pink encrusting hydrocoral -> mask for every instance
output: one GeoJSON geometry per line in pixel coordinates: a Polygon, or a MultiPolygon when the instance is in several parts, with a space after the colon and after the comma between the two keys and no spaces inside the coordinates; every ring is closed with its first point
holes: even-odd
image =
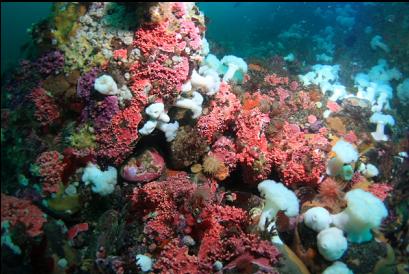
{"type": "Polygon", "coordinates": [[[132,152],[135,142],[138,138],[138,126],[142,118],[141,112],[142,108],[137,100],[132,100],[130,106],[116,114],[112,119],[109,126],[101,129],[97,135],[97,142],[99,143],[98,156],[112,160],[117,164],[122,163],[125,158],[132,152]]]}
{"type": "Polygon", "coordinates": [[[181,223],[178,211],[178,203],[181,208],[182,214],[185,213],[189,216],[191,215],[188,211],[188,198],[197,187],[189,181],[186,174],[182,172],[172,177],[167,177],[169,178],[165,181],[147,183],[143,188],[135,188],[132,197],[136,210],[142,214],[146,223],[144,230],[144,232],[149,239],[159,245],[166,240],[175,237],[178,229],[182,230],[186,227],[181,223]],[[156,217],[150,219],[149,212],[156,212],[156,217]],[[179,219],[179,223],[175,222],[179,219]]]}
{"type": "Polygon", "coordinates": [[[320,130],[319,133],[313,134],[307,134],[301,131],[298,125],[285,122],[283,128],[274,137],[269,140],[272,144],[272,156],[274,168],[277,170],[282,180],[286,185],[299,184],[304,184],[317,185],[319,182],[322,175],[325,174],[325,168],[326,154],[328,150],[329,143],[325,135],[325,130],[320,130]]]}
{"type": "Polygon", "coordinates": [[[169,26],[169,21],[164,21],[160,23],[156,23],[147,24],[137,30],[135,34],[135,37],[133,46],[139,49],[143,55],[147,57],[153,53],[158,50],[170,53],[174,53],[177,48],[177,41],[175,35],[167,30],[169,26]]]}
{"type": "Polygon", "coordinates": [[[113,52],[113,57],[115,60],[124,61],[127,59],[127,53],[128,55],[127,49],[118,49],[113,52]]]}
{"type": "Polygon", "coordinates": [[[212,150],[207,154],[216,158],[220,161],[228,168],[230,172],[236,168],[237,162],[238,161],[237,154],[237,149],[235,144],[232,139],[229,138],[224,136],[221,136],[212,146],[212,150]]]}
{"type": "MultiPolygon", "coordinates": [[[[288,77],[282,77],[277,75],[277,74],[274,73],[270,75],[267,75],[264,79],[265,82],[272,86],[283,85],[288,85],[289,81],[288,77]]],[[[294,86],[296,84],[292,84],[294,88],[294,86]]]]}
{"type": "Polygon", "coordinates": [[[391,185],[384,183],[374,183],[369,186],[369,192],[370,192],[376,196],[381,200],[384,201],[387,197],[389,193],[393,190],[393,187],[391,185]]]}
{"type": "Polygon", "coordinates": [[[66,165],[63,160],[63,155],[56,151],[46,151],[39,155],[36,161],[37,166],[38,164],[40,176],[42,177],[42,188],[45,193],[49,194],[58,192],[63,182],[62,182],[64,170],[66,165]]]}
{"type": "Polygon", "coordinates": [[[183,20],[180,24],[180,30],[179,32],[183,38],[187,41],[187,46],[194,50],[200,50],[202,42],[201,39],[199,28],[192,21],[188,20],[183,20]]]}
{"type": "Polygon", "coordinates": [[[1,196],[1,222],[5,221],[9,221],[12,227],[19,223],[24,225],[27,233],[30,237],[34,237],[39,235],[43,233],[42,226],[47,221],[44,214],[37,206],[33,205],[31,201],[17,198],[15,197],[6,195],[2,193],[1,196]]]}
{"type": "MultiPolygon", "coordinates": [[[[188,79],[190,70],[189,61],[189,57],[198,52],[201,48],[201,31],[193,21],[177,16],[168,19],[158,23],[147,24],[136,31],[133,46],[139,49],[145,58],[144,62],[138,62],[132,65],[131,70],[133,80],[149,80],[152,86],[149,95],[154,95],[166,103],[173,103],[181,91],[181,87],[188,79]]],[[[184,13],[184,5],[173,5],[173,9],[178,14],[184,13]]]]}
{"type": "Polygon", "coordinates": [[[240,102],[234,94],[230,90],[230,86],[226,83],[222,83],[217,94],[214,97],[210,104],[209,108],[210,110],[208,114],[200,116],[197,122],[197,128],[199,132],[207,141],[210,145],[215,139],[217,134],[223,134],[235,120],[235,116],[241,107],[240,102]]]}
{"type": "Polygon", "coordinates": [[[131,89],[133,97],[126,108],[117,112],[106,127],[102,128],[97,131],[96,139],[99,145],[99,148],[97,152],[98,156],[104,158],[112,160],[118,165],[122,163],[129,155],[132,151],[138,139],[138,126],[142,119],[142,115],[141,113],[147,102],[147,91],[150,86],[148,81],[143,80],[132,81],[131,89]]]}
{"type": "Polygon", "coordinates": [[[236,143],[238,150],[238,155],[237,153],[238,160],[242,167],[247,183],[255,183],[267,178],[271,170],[272,159],[271,158],[267,140],[264,131],[270,120],[267,114],[262,113],[258,108],[252,108],[254,109],[246,110],[242,109],[236,120],[236,137],[237,135],[236,143]]]}
{"type": "Polygon", "coordinates": [[[43,126],[48,126],[52,125],[58,121],[60,117],[60,113],[58,107],[55,102],[53,98],[49,95],[45,89],[39,87],[34,89],[33,89],[29,96],[30,99],[34,102],[35,108],[35,116],[39,123],[43,126]]]}
{"type": "Polygon", "coordinates": [[[189,69],[189,63],[187,57],[178,56],[174,58],[164,53],[158,53],[153,58],[149,58],[145,63],[137,63],[132,66],[131,71],[133,79],[142,80],[147,80],[151,83],[152,87],[149,93],[150,95],[154,95],[166,102],[172,103],[180,93],[182,84],[188,79],[189,69]]]}
{"type": "Polygon", "coordinates": [[[279,253],[277,249],[269,243],[261,240],[258,236],[246,232],[249,225],[249,220],[246,210],[223,204],[223,193],[217,192],[214,182],[210,181],[198,185],[190,181],[184,172],[168,177],[165,181],[151,182],[140,188],[135,188],[132,198],[134,210],[142,216],[145,223],[144,232],[146,236],[145,243],[154,252],[163,247],[154,268],[159,271],[168,271],[176,273],[208,273],[212,271],[213,264],[217,261],[228,263],[245,254],[251,254],[254,261],[262,260],[271,268],[277,264],[279,253]],[[236,246],[233,242],[237,242],[236,246]]]}

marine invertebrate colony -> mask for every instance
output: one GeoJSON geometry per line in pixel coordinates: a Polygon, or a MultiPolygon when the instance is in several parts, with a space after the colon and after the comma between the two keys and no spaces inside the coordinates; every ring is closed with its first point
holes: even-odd
{"type": "MultiPolygon", "coordinates": [[[[222,47],[215,41],[208,42],[205,16],[193,2],[135,3],[54,3],[52,16],[31,27],[31,35],[38,50],[4,81],[2,92],[2,180],[2,249],[7,270],[14,273],[29,269],[36,273],[76,272],[97,273],[130,273],[147,272],[182,273],[316,273],[338,271],[361,273],[375,272],[379,264],[371,261],[360,269],[346,256],[370,245],[379,251],[368,250],[368,255],[380,255],[392,270],[397,263],[389,263],[390,243],[399,242],[392,226],[405,223],[403,180],[407,172],[409,144],[398,126],[405,123],[394,109],[394,86],[404,105],[407,82],[390,84],[404,76],[396,67],[390,68],[384,58],[367,72],[345,77],[344,64],[330,64],[340,56],[334,49],[334,26],[325,28],[304,47],[309,53],[287,52],[287,39],[306,39],[309,34],[299,23],[290,26],[288,31],[278,34],[279,46],[269,43],[240,57],[228,54],[235,49],[226,44],[222,47]],[[323,63],[309,67],[311,55],[323,63]]],[[[355,9],[344,7],[325,17],[344,27],[353,27],[355,9]]],[[[388,42],[388,36],[376,34],[370,43],[374,50],[382,49],[381,54],[399,52],[388,42]]],[[[404,251],[394,248],[400,261],[404,251]]]]}

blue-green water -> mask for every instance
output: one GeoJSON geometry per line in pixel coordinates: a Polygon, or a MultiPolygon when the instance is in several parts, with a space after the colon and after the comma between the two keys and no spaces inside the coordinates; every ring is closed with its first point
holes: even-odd
{"type": "Polygon", "coordinates": [[[51,7],[52,3],[33,3],[27,2],[13,3],[1,2],[1,55],[2,59],[1,64],[1,72],[3,73],[6,68],[15,65],[21,57],[21,47],[29,41],[30,37],[27,30],[31,25],[50,15],[51,7]]]}

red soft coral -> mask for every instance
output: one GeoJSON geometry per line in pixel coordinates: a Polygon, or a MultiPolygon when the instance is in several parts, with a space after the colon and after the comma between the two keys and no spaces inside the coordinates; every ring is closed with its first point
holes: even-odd
{"type": "Polygon", "coordinates": [[[137,30],[135,34],[135,37],[133,46],[138,48],[146,56],[150,55],[153,51],[160,50],[171,53],[175,52],[176,47],[177,43],[175,35],[167,30],[169,26],[169,21],[165,21],[157,24],[146,24],[142,27],[137,30]]]}
{"type": "Polygon", "coordinates": [[[30,237],[34,237],[39,235],[43,232],[42,229],[43,224],[47,221],[45,217],[43,212],[36,206],[31,203],[31,201],[16,198],[16,197],[6,195],[2,193],[1,196],[1,221],[9,221],[12,227],[18,223],[24,224],[27,233],[30,237]]]}
{"type": "Polygon", "coordinates": [[[159,256],[159,258],[154,265],[154,269],[161,272],[168,273],[176,273],[185,274],[198,273],[198,260],[196,256],[192,256],[188,254],[188,247],[179,245],[179,239],[173,239],[170,243],[166,245],[164,249],[159,256]]]}
{"type": "Polygon", "coordinates": [[[35,163],[39,166],[39,171],[42,178],[42,188],[45,193],[49,194],[58,192],[59,189],[62,183],[63,176],[66,165],[63,160],[63,155],[56,151],[47,151],[40,154],[35,163]]]}
{"type": "Polygon", "coordinates": [[[134,81],[131,87],[133,97],[129,105],[123,110],[116,113],[108,126],[100,129],[97,132],[96,138],[99,145],[98,152],[98,156],[106,159],[113,160],[115,164],[119,165],[127,158],[132,151],[138,138],[138,126],[142,119],[141,112],[147,102],[146,89],[150,87],[148,81],[134,81]]]}
{"type": "Polygon", "coordinates": [[[237,157],[242,166],[245,178],[247,183],[254,183],[267,178],[270,172],[272,160],[270,156],[270,152],[264,130],[266,126],[270,121],[268,115],[264,114],[257,108],[248,110],[242,109],[236,120],[236,134],[237,138],[236,140],[238,151],[237,157]]]}
{"type": "Polygon", "coordinates": [[[47,91],[40,87],[32,90],[32,91],[28,97],[34,102],[35,106],[35,116],[42,126],[49,126],[55,123],[60,118],[60,114],[58,110],[58,107],[55,102],[53,98],[47,94],[47,91]]]}
{"type": "Polygon", "coordinates": [[[273,147],[271,155],[273,160],[274,166],[277,170],[282,180],[286,185],[299,184],[309,184],[315,186],[320,182],[320,178],[325,174],[325,167],[326,153],[328,149],[329,143],[327,139],[324,135],[326,133],[325,130],[315,134],[306,134],[302,132],[297,124],[290,124],[285,122],[281,131],[269,139],[273,145],[273,147]]]}
{"type": "Polygon", "coordinates": [[[222,83],[218,92],[214,97],[209,107],[210,111],[208,114],[200,116],[197,123],[197,128],[199,132],[208,142],[210,144],[213,142],[217,134],[217,133],[222,134],[227,130],[230,124],[234,122],[236,113],[240,108],[240,102],[234,94],[230,91],[230,87],[227,83],[222,83]]]}
{"type": "Polygon", "coordinates": [[[265,76],[264,81],[270,85],[274,87],[274,86],[281,85],[288,85],[289,81],[288,77],[284,77],[278,76],[279,75],[273,73],[273,74],[265,76]]]}
{"type": "Polygon", "coordinates": [[[229,171],[231,171],[236,167],[237,163],[237,150],[236,146],[233,141],[229,138],[222,136],[212,145],[212,149],[209,153],[209,155],[214,157],[221,161],[227,168],[228,166],[229,171]]]}
{"type": "Polygon", "coordinates": [[[187,207],[187,197],[191,197],[197,185],[192,184],[187,178],[186,174],[182,173],[175,176],[170,176],[166,181],[156,182],[151,182],[145,185],[141,188],[135,188],[132,198],[136,210],[142,213],[146,222],[144,233],[158,245],[161,245],[164,241],[174,237],[180,224],[175,220],[179,220],[178,206],[187,207]],[[155,211],[157,216],[153,217],[148,214],[155,211]]]}
{"type": "Polygon", "coordinates": [[[369,192],[370,192],[381,200],[384,201],[393,188],[392,186],[385,183],[374,183],[369,186],[369,192]]]}
{"type": "Polygon", "coordinates": [[[189,62],[187,57],[181,57],[173,58],[167,54],[163,53],[158,53],[143,63],[135,63],[131,68],[132,77],[133,81],[144,80],[148,80],[151,85],[151,89],[149,91],[149,95],[155,95],[160,99],[168,103],[173,103],[181,91],[181,87],[188,78],[189,70],[189,62]]]}

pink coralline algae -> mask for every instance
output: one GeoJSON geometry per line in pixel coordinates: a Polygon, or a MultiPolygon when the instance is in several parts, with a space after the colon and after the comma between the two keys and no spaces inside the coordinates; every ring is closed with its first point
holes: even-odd
{"type": "Polygon", "coordinates": [[[393,190],[393,188],[392,186],[385,183],[374,183],[369,186],[369,192],[370,192],[381,200],[384,201],[387,197],[389,193],[393,190]]]}
{"type": "Polygon", "coordinates": [[[77,224],[70,228],[67,233],[67,236],[69,240],[73,240],[79,233],[83,232],[88,231],[89,227],[88,223],[79,223],[81,224],[77,224]]]}
{"type": "Polygon", "coordinates": [[[299,83],[296,81],[294,80],[290,82],[289,87],[291,91],[296,91],[299,87],[299,83]]]}
{"type": "Polygon", "coordinates": [[[113,52],[113,57],[115,60],[124,61],[127,59],[127,49],[118,49],[113,52]]]}
{"type": "Polygon", "coordinates": [[[267,114],[263,114],[257,107],[250,110],[242,110],[236,120],[236,132],[237,138],[236,142],[238,150],[238,159],[244,170],[244,176],[246,177],[247,183],[254,183],[267,178],[271,169],[271,159],[267,140],[264,131],[270,120],[267,114]]]}
{"type": "Polygon", "coordinates": [[[278,95],[280,104],[281,106],[285,104],[285,100],[290,96],[289,92],[285,89],[279,86],[280,87],[277,87],[274,91],[274,93],[278,95]]]}
{"type": "Polygon", "coordinates": [[[197,127],[199,132],[208,142],[210,144],[213,142],[216,136],[216,133],[223,134],[235,120],[235,116],[238,111],[241,107],[240,102],[234,94],[230,91],[230,87],[227,83],[222,83],[218,92],[214,97],[214,100],[210,104],[210,111],[208,114],[200,116],[197,123],[197,127]]]}
{"type": "Polygon", "coordinates": [[[307,110],[313,108],[315,105],[316,104],[312,101],[311,101],[310,97],[307,92],[301,91],[299,92],[298,93],[298,99],[299,103],[301,106],[303,110],[307,110]]]}
{"type": "Polygon", "coordinates": [[[281,85],[288,85],[289,81],[288,77],[284,77],[278,76],[279,75],[272,73],[274,74],[268,75],[264,78],[264,80],[265,82],[274,87],[274,86],[281,85]]]}
{"type": "Polygon", "coordinates": [[[64,56],[62,52],[60,51],[54,51],[47,53],[40,57],[35,64],[40,73],[44,75],[58,74],[62,69],[64,66],[64,56]]]}
{"type": "Polygon", "coordinates": [[[181,246],[178,239],[173,239],[170,243],[165,246],[154,266],[154,269],[157,271],[166,273],[168,271],[172,271],[170,273],[179,273],[183,274],[198,273],[198,261],[197,257],[188,254],[189,250],[187,246],[181,246]]]}
{"type": "Polygon", "coordinates": [[[158,24],[147,24],[137,30],[135,34],[134,45],[137,48],[141,51],[143,55],[150,55],[155,51],[159,50],[170,53],[174,53],[177,47],[177,43],[175,35],[173,33],[166,31],[169,26],[169,21],[165,21],[158,24]]]}
{"type": "Polygon", "coordinates": [[[186,14],[186,10],[185,3],[179,2],[177,2],[173,4],[172,8],[172,12],[177,18],[181,18],[186,14]]]}
{"type": "Polygon", "coordinates": [[[357,144],[357,143],[359,140],[354,131],[349,131],[347,134],[343,135],[344,140],[348,142],[353,144],[357,144]]]}
{"type": "Polygon", "coordinates": [[[189,181],[184,173],[180,173],[174,176],[168,177],[166,181],[147,183],[143,188],[135,188],[132,198],[135,210],[143,215],[145,223],[144,232],[147,237],[145,242],[155,251],[159,246],[163,248],[154,266],[155,270],[162,271],[166,270],[172,273],[210,273],[214,263],[218,260],[226,264],[242,256],[248,254],[255,263],[264,264],[270,268],[278,263],[279,251],[267,241],[263,241],[256,235],[246,233],[249,219],[246,210],[222,204],[222,193],[217,193],[215,188],[210,181],[199,186],[189,181]],[[189,235],[196,245],[192,248],[183,241],[184,236],[189,235]]]}
{"type": "Polygon", "coordinates": [[[123,166],[121,170],[121,177],[127,181],[134,182],[148,182],[156,179],[161,176],[165,169],[165,163],[163,157],[154,149],[148,149],[141,154],[137,157],[134,157],[127,161],[127,163],[123,166]]]}
{"type": "Polygon", "coordinates": [[[12,227],[16,225],[17,223],[21,223],[25,226],[27,234],[31,237],[35,237],[43,233],[42,228],[43,224],[47,221],[45,217],[43,212],[36,206],[32,204],[30,200],[19,199],[15,197],[6,195],[2,193],[1,196],[1,221],[9,221],[12,227]]]}
{"type": "Polygon", "coordinates": [[[317,121],[317,117],[314,115],[310,115],[307,117],[308,123],[313,124],[317,121]]]}
{"type": "Polygon", "coordinates": [[[187,45],[194,50],[200,50],[201,46],[201,38],[199,28],[195,26],[195,25],[192,21],[186,20],[182,20],[181,24],[180,25],[180,35],[181,33],[183,38],[184,36],[186,41],[187,39],[187,45]]]}
{"type": "Polygon", "coordinates": [[[300,130],[299,126],[295,124],[289,124],[286,122],[280,132],[270,140],[272,143],[272,156],[274,168],[278,171],[282,181],[287,185],[298,184],[303,184],[318,185],[320,178],[325,172],[325,166],[326,153],[328,149],[329,143],[327,139],[324,135],[326,131],[321,131],[315,134],[306,134],[300,130]]]}
{"type": "Polygon", "coordinates": [[[232,139],[222,136],[212,145],[212,148],[208,155],[215,157],[222,162],[225,166],[229,168],[229,171],[231,171],[236,167],[237,163],[237,149],[235,144],[232,139]]]}
{"type": "Polygon", "coordinates": [[[99,157],[106,158],[114,161],[115,164],[119,165],[132,152],[135,142],[138,138],[138,125],[142,119],[140,103],[136,100],[132,100],[130,106],[116,114],[112,119],[110,125],[100,130],[99,131],[96,137],[99,147],[97,151],[99,157]]]}
{"type": "Polygon", "coordinates": [[[160,99],[166,102],[172,103],[180,93],[182,84],[188,79],[189,69],[189,63],[186,57],[171,58],[167,54],[159,53],[154,56],[156,57],[150,58],[146,63],[137,63],[132,66],[131,71],[133,79],[142,80],[149,80],[152,86],[152,88],[149,93],[151,95],[155,95],[160,99]]]}
{"type": "Polygon", "coordinates": [[[146,222],[144,232],[147,236],[150,239],[158,245],[160,245],[166,240],[175,237],[175,233],[180,229],[183,230],[184,226],[175,221],[180,220],[178,210],[178,204],[181,208],[182,212],[188,208],[188,197],[191,196],[196,187],[196,186],[189,181],[185,173],[181,173],[174,176],[168,177],[166,181],[154,182],[147,183],[143,188],[135,188],[132,198],[136,210],[142,213],[146,222]],[[156,216],[149,217],[149,212],[156,212],[156,216]]]}
{"type": "Polygon", "coordinates": [[[342,107],[335,102],[333,101],[328,100],[330,101],[327,101],[327,105],[326,105],[329,110],[333,112],[338,112],[342,110],[342,107]]]}
{"type": "Polygon", "coordinates": [[[63,161],[63,155],[56,151],[47,151],[40,154],[35,163],[39,166],[39,172],[42,179],[42,188],[44,192],[48,194],[57,192],[62,184],[62,178],[66,164],[63,161]]]}
{"type": "Polygon", "coordinates": [[[34,102],[35,108],[35,116],[42,126],[48,126],[52,125],[58,121],[60,117],[60,113],[56,104],[53,98],[49,95],[48,95],[46,90],[42,88],[38,87],[38,88],[33,89],[31,93],[29,94],[29,98],[34,102]]]}

